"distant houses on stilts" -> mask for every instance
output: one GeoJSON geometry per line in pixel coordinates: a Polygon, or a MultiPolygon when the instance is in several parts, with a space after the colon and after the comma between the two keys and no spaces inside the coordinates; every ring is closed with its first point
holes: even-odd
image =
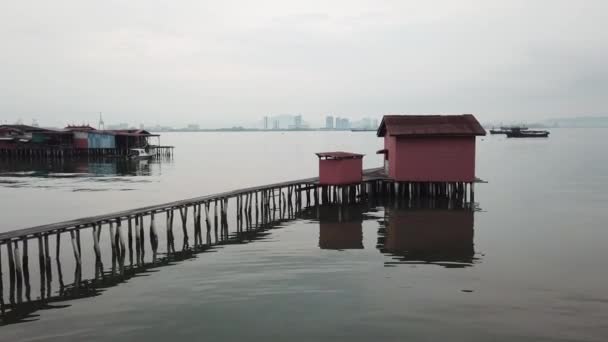
{"type": "Polygon", "coordinates": [[[172,146],[160,146],[160,135],[151,133],[145,130],[130,129],[122,130],[98,130],[87,125],[79,126],[68,126],[63,129],[50,129],[24,125],[0,125],[0,157],[61,157],[96,156],[111,156],[115,157],[128,156],[132,149],[144,149],[150,153],[157,155],[172,155],[172,146]],[[152,144],[152,138],[156,138],[156,144],[152,144]]]}

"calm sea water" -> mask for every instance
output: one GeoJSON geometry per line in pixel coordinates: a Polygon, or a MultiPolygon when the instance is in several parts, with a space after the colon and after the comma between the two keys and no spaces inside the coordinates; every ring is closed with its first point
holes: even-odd
{"type": "MultiPolygon", "coordinates": [[[[475,188],[479,211],[413,208],[392,203],[377,202],[347,209],[326,208],[321,213],[306,213],[235,242],[155,268],[83,298],[55,303],[16,324],[0,325],[0,341],[126,340],[161,341],[169,339],[256,340],[335,340],[566,341],[606,341],[608,337],[608,276],[605,265],[608,255],[608,167],[606,129],[555,129],[549,139],[508,140],[500,135],[478,139],[477,174],[489,182],[475,188]]],[[[380,159],[375,153],[383,144],[373,133],[298,132],[294,133],[186,133],[164,134],[161,142],[177,146],[174,159],[147,163],[79,162],[66,164],[0,163],[0,199],[2,207],[2,231],[186,198],[247,186],[316,175],[316,151],[343,150],[365,153],[365,167],[380,166],[380,159]]],[[[72,270],[66,261],[63,269],[72,270]]]]}

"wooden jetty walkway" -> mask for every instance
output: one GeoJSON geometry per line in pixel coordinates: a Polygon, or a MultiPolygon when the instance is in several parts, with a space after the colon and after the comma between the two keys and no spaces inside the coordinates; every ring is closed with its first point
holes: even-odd
{"type": "Polygon", "coordinates": [[[392,196],[413,197],[427,196],[432,197],[460,197],[464,200],[474,201],[474,183],[440,183],[418,182],[405,183],[395,182],[387,178],[382,168],[364,170],[363,182],[359,184],[340,186],[324,186],[318,184],[318,177],[315,177],[246,188],[134,209],[39,226],[0,233],[0,244],[5,243],[9,240],[29,238],[42,234],[78,229],[106,223],[119,223],[123,220],[129,220],[144,216],[167,212],[172,213],[176,210],[187,210],[190,206],[200,210],[200,206],[204,204],[207,211],[212,203],[217,211],[218,202],[222,213],[226,214],[229,199],[236,199],[237,210],[251,209],[254,204],[259,205],[260,201],[271,209],[276,209],[278,201],[278,207],[287,205],[293,201],[302,206],[302,192],[306,195],[307,204],[313,203],[318,204],[327,203],[335,199],[348,203],[356,202],[358,197],[365,196],[368,192],[388,194],[392,196]]]}
{"type": "Polygon", "coordinates": [[[15,308],[28,308],[35,311],[48,304],[53,297],[51,290],[54,272],[56,286],[61,290],[59,296],[84,296],[91,281],[82,281],[83,265],[94,265],[93,280],[105,279],[104,264],[113,266],[109,274],[122,277],[123,281],[126,274],[139,272],[134,266],[146,268],[145,258],[151,256],[153,265],[163,256],[168,260],[202,252],[212,246],[229,242],[229,227],[234,227],[238,235],[257,229],[264,229],[294,218],[306,208],[319,208],[323,205],[344,205],[361,204],[372,198],[385,198],[406,201],[425,199],[431,200],[446,199],[458,207],[471,206],[474,202],[473,183],[405,183],[395,182],[387,178],[382,169],[370,169],[364,171],[363,181],[358,184],[339,186],[320,185],[316,177],[241,189],[156,205],[0,233],[0,305],[2,317],[9,317],[5,312],[22,318],[15,308]],[[74,284],[70,286],[63,285],[63,265],[74,269],[74,284]],[[8,267],[8,304],[4,295],[3,265],[8,267]],[[38,270],[30,273],[31,256],[37,256],[38,270]],[[32,295],[31,283],[35,280],[40,282],[40,291],[32,295]],[[180,250],[175,248],[176,240],[183,242],[180,250]],[[52,254],[57,265],[53,273],[52,254]],[[67,254],[74,257],[60,257],[67,254]],[[177,211],[179,219],[174,219],[177,211]]]}

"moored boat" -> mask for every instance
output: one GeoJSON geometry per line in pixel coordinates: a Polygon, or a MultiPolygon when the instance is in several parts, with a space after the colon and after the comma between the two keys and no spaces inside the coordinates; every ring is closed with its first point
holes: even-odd
{"type": "Polygon", "coordinates": [[[490,129],[490,134],[506,134],[514,130],[528,130],[528,128],[523,126],[513,126],[509,127],[505,126],[503,126],[498,129],[494,128],[490,129]]]}
{"type": "Polygon", "coordinates": [[[130,159],[151,159],[153,156],[153,154],[147,153],[145,149],[135,148],[134,149],[130,149],[130,151],[128,157],[130,159]]]}
{"type": "Polygon", "coordinates": [[[545,138],[549,136],[549,132],[545,130],[529,130],[513,129],[510,131],[505,133],[508,138],[545,138]]]}

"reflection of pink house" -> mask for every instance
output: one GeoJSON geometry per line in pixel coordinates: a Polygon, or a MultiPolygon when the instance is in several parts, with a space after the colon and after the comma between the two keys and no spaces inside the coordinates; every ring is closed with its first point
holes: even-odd
{"type": "Polygon", "coordinates": [[[473,182],[475,178],[475,148],[476,136],[482,136],[486,133],[474,116],[470,114],[462,115],[388,115],[384,116],[377,132],[378,137],[384,137],[384,149],[377,152],[385,154],[385,168],[389,177],[397,181],[428,182],[473,182]]]}
{"type": "Polygon", "coordinates": [[[474,234],[474,212],[469,210],[442,210],[432,209],[406,210],[388,209],[388,220],[384,245],[387,251],[398,254],[405,252],[412,254],[442,254],[447,257],[464,256],[472,258],[474,254],[474,246],[473,242],[474,234]]]}
{"type": "Polygon", "coordinates": [[[343,185],[360,183],[362,180],[362,161],[363,155],[354,153],[342,152],[325,152],[321,153],[317,153],[319,160],[319,184],[324,185],[343,185]]]}

